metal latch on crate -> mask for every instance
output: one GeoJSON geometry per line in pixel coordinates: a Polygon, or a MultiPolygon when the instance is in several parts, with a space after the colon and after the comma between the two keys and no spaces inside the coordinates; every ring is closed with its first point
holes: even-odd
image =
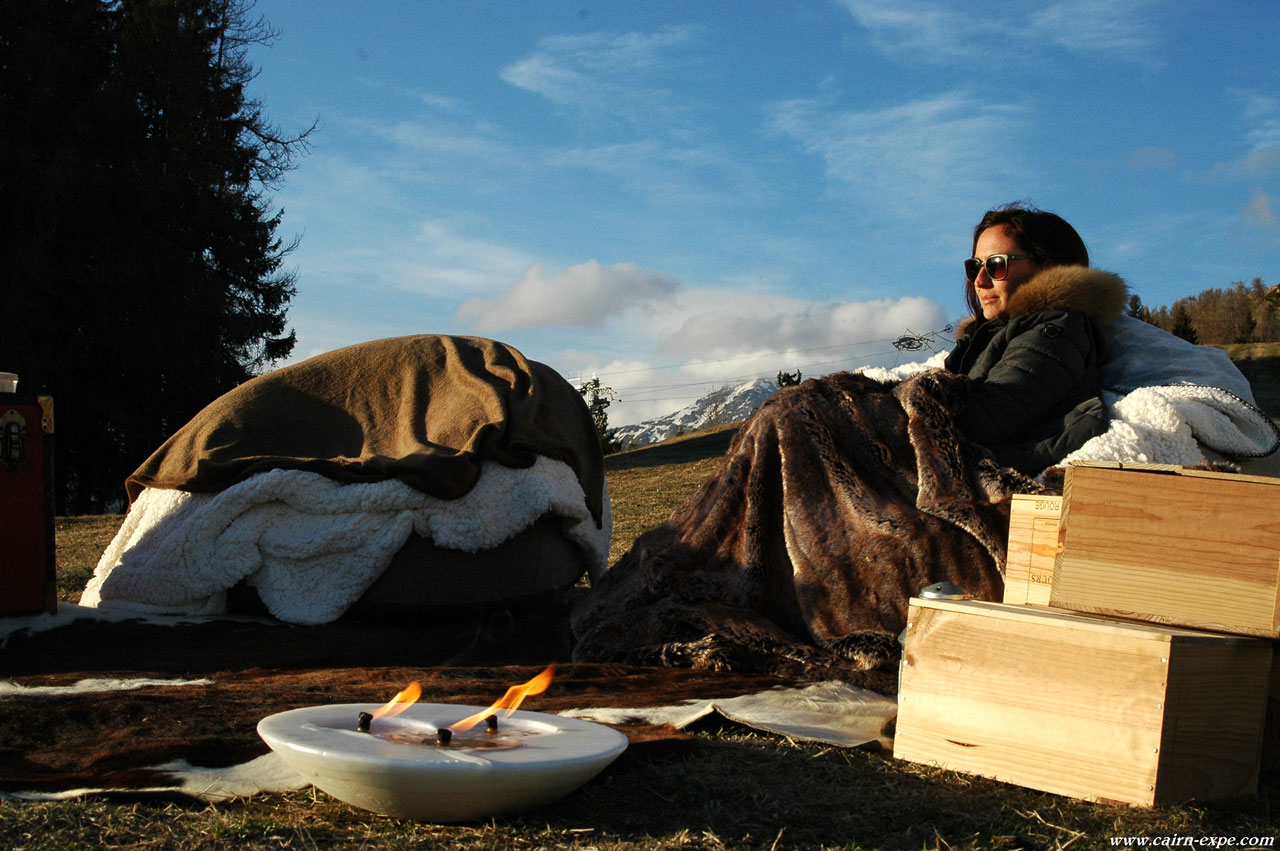
{"type": "Polygon", "coordinates": [[[920,597],[927,599],[956,600],[968,600],[972,598],[966,590],[948,581],[942,581],[923,588],[919,593],[920,597]]]}
{"type": "MultiPolygon", "coordinates": [[[[925,587],[919,593],[920,597],[926,599],[955,600],[968,600],[972,598],[966,590],[955,584],[948,581],[941,581],[925,587]]],[[[903,629],[898,636],[899,645],[905,645],[907,629],[903,629]]]]}
{"type": "Polygon", "coordinates": [[[26,420],[16,409],[9,409],[0,418],[0,458],[10,471],[16,471],[26,458],[26,420]]]}

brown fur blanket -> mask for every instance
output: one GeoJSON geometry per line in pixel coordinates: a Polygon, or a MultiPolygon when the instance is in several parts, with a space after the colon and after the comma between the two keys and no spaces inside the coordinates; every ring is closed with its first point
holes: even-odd
{"type": "Polygon", "coordinates": [[[216,493],[259,472],[280,468],[313,471],[342,482],[372,482],[394,478],[435,497],[450,499],[466,494],[479,478],[481,461],[487,459],[512,468],[530,468],[538,454],[568,464],[577,474],[593,517],[601,523],[604,476],[599,442],[591,416],[579,393],[555,371],[504,344],[482,338],[422,335],[378,340],[338,349],[254,378],[215,400],[171,437],[127,479],[126,487],[131,503],[145,487],[216,493]]]}
{"type": "Polygon", "coordinates": [[[834,675],[877,667],[896,658],[909,598],[931,583],[949,580],[980,599],[1000,599],[1011,494],[1049,492],[1047,487],[996,463],[986,450],[961,438],[951,415],[963,405],[971,385],[966,377],[933,370],[891,384],[843,372],[779,391],[743,426],[714,474],[662,526],[642,535],[574,612],[575,659],[780,673],[828,669],[834,675]]]}

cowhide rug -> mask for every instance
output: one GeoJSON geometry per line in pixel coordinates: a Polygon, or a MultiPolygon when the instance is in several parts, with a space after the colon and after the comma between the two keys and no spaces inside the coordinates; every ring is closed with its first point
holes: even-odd
{"type": "MultiPolygon", "coordinates": [[[[0,641],[0,706],[6,721],[0,728],[0,793],[60,793],[83,789],[127,792],[182,787],[185,781],[165,768],[170,766],[231,767],[249,763],[270,754],[255,728],[260,719],[277,711],[323,703],[384,703],[414,679],[423,685],[423,701],[485,706],[502,696],[508,686],[527,681],[553,661],[557,664],[551,688],[525,702],[524,708],[542,711],[604,707],[655,707],[752,694],[802,681],[769,675],[727,674],[609,664],[570,663],[564,611],[533,613],[475,612],[470,615],[399,623],[347,621],[303,628],[265,619],[206,619],[189,623],[81,620],[43,632],[17,632],[0,641]]],[[[632,742],[649,747],[685,746],[690,736],[664,723],[618,724],[632,742]]],[[[858,684],[892,695],[897,684],[893,677],[867,677],[858,684]]]]}
{"type": "Polygon", "coordinates": [[[576,659],[811,676],[817,670],[839,677],[889,664],[898,656],[897,636],[904,627],[908,600],[931,583],[950,580],[978,599],[1001,599],[1010,497],[1016,493],[1049,493],[1053,489],[996,463],[986,450],[961,438],[950,413],[962,407],[970,387],[968,378],[930,369],[897,382],[882,382],[860,374],[840,373],[780,390],[741,428],[716,471],[661,527],[643,534],[594,587],[573,615],[576,659]]]}

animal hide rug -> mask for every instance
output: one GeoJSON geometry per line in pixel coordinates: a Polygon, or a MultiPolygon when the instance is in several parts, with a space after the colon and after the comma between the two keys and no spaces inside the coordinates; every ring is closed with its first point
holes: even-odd
{"type": "Polygon", "coordinates": [[[952,581],[978,599],[997,600],[1002,596],[1009,500],[1014,493],[1049,493],[1052,489],[997,463],[985,449],[964,439],[952,421],[970,391],[969,378],[932,369],[896,382],[882,382],[860,374],[841,373],[780,390],[743,425],[716,471],[663,525],[642,535],[573,611],[574,659],[791,674],[826,669],[834,676],[884,665],[896,659],[909,599],[932,582],[952,581]]]}

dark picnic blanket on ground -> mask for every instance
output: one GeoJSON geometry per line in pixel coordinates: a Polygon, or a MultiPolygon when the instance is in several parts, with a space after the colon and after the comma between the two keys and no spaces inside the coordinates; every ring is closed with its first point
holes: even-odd
{"type": "Polygon", "coordinates": [[[1046,486],[996,463],[988,451],[962,438],[951,415],[965,404],[970,379],[933,369],[898,382],[880,382],[859,374],[840,373],[782,389],[742,426],[716,471],[661,527],[641,535],[574,613],[577,660],[676,665],[793,675],[825,668],[837,677],[887,664],[898,657],[897,636],[904,627],[908,600],[926,586],[943,580],[956,583],[978,599],[997,600],[1002,596],[1009,502],[1014,493],[1050,493],[1046,486]]]}
{"type": "Polygon", "coordinates": [[[488,459],[512,468],[530,468],[538,455],[565,462],[576,472],[597,525],[602,517],[603,463],[594,423],[579,393],[555,371],[502,343],[475,337],[420,335],[378,340],[338,349],[251,379],[213,402],[170,438],[127,479],[126,487],[131,503],[145,486],[214,493],[260,472],[278,468],[312,471],[345,483],[396,479],[438,498],[456,498],[468,492],[479,476],[481,460],[488,459]]]}
{"type": "MultiPolygon", "coordinates": [[[[260,621],[221,619],[175,626],[84,620],[47,632],[11,635],[0,650],[0,679],[24,686],[66,686],[88,678],[208,679],[213,682],[195,685],[157,684],[135,689],[56,695],[6,695],[0,701],[6,720],[0,727],[0,792],[154,788],[166,784],[166,773],[148,768],[179,760],[210,768],[241,764],[269,752],[255,731],[258,720],[270,714],[310,704],[386,702],[413,679],[423,684],[423,701],[485,706],[502,696],[508,686],[529,680],[551,662],[558,662],[551,689],[526,701],[524,708],[545,711],[596,706],[663,706],[690,700],[750,694],[799,681],[778,677],[618,665],[569,663],[562,611],[519,617],[500,611],[476,612],[474,616],[434,624],[343,621],[310,628],[260,621]]],[[[669,727],[627,726],[623,730],[635,742],[679,743],[689,737],[669,727]]],[[[891,694],[896,686],[893,677],[871,677],[859,684],[891,694]]]]}

